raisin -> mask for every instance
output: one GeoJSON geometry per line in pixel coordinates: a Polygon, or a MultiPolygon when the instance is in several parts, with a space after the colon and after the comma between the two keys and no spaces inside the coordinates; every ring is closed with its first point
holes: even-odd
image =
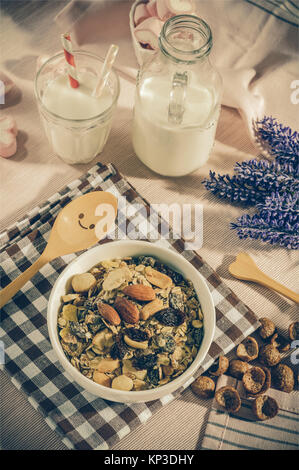
{"type": "Polygon", "coordinates": [[[118,335],[115,340],[115,342],[112,346],[110,350],[110,354],[113,360],[114,359],[123,359],[128,351],[128,349],[126,345],[123,340],[122,335],[118,335]]]}
{"type": "Polygon", "coordinates": [[[156,364],[157,362],[157,358],[156,354],[150,354],[146,355],[143,355],[139,357],[134,359],[134,366],[140,370],[149,369],[153,368],[156,364]]]}
{"type": "Polygon", "coordinates": [[[157,313],[156,316],[157,320],[162,324],[166,326],[177,326],[181,325],[184,321],[185,317],[184,313],[180,310],[171,308],[165,308],[157,313]]]}
{"type": "Polygon", "coordinates": [[[149,338],[149,336],[147,332],[143,330],[132,327],[131,328],[127,328],[125,331],[125,333],[128,337],[134,341],[140,342],[147,341],[149,338]]]}

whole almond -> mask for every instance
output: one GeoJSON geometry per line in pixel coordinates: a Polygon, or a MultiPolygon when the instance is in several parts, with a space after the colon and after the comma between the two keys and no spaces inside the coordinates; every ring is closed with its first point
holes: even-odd
{"type": "Polygon", "coordinates": [[[142,320],[146,320],[153,315],[159,311],[163,308],[163,302],[161,299],[157,298],[145,305],[143,307],[141,310],[141,318],[142,320]]]}
{"type": "Polygon", "coordinates": [[[115,301],[114,306],[117,311],[123,320],[128,323],[131,324],[137,323],[139,320],[139,311],[137,307],[132,302],[127,299],[123,297],[117,297],[115,301]]]}
{"type": "Polygon", "coordinates": [[[154,291],[152,287],[141,284],[137,284],[135,285],[131,285],[124,288],[123,291],[125,294],[134,299],[141,301],[150,301],[154,300],[156,296],[154,291]]]}
{"type": "Polygon", "coordinates": [[[152,284],[162,289],[166,289],[171,287],[172,285],[172,280],[169,276],[154,269],[149,266],[145,268],[145,276],[148,281],[152,284]]]}
{"type": "Polygon", "coordinates": [[[100,314],[101,314],[103,318],[113,325],[118,325],[121,323],[121,319],[119,315],[115,309],[109,305],[101,301],[97,303],[98,310],[100,314]]]}

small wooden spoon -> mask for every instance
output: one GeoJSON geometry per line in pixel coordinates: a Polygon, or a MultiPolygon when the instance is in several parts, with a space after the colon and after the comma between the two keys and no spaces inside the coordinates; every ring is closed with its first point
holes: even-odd
{"type": "Polygon", "coordinates": [[[288,298],[289,299],[299,304],[299,294],[296,293],[277,282],[262,272],[257,266],[250,256],[246,253],[239,253],[236,258],[236,259],[229,267],[229,271],[232,275],[238,279],[251,281],[256,282],[262,285],[272,289],[288,298]]]}
{"type": "Polygon", "coordinates": [[[117,212],[117,198],[110,193],[101,191],[93,191],[75,199],[65,206],[59,213],[53,225],[47,245],[40,257],[25,271],[3,289],[0,294],[0,308],[4,306],[24,285],[38,271],[47,263],[60,256],[77,252],[88,248],[95,244],[104,237],[111,227],[115,219],[117,212]]]}

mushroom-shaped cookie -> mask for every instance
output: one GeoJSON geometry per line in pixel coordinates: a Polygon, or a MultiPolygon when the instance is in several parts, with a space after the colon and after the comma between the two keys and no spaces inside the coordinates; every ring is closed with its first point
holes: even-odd
{"type": "Polygon", "coordinates": [[[268,344],[261,349],[260,354],[260,359],[263,364],[269,367],[270,367],[274,366],[280,362],[281,358],[281,356],[279,351],[274,345],[270,344],[268,344]]]}
{"type": "Polygon", "coordinates": [[[215,388],[215,384],[213,380],[211,378],[204,376],[200,376],[191,384],[191,388],[194,393],[201,398],[210,398],[213,396],[215,388]]]}
{"type": "Polygon", "coordinates": [[[262,395],[270,388],[271,384],[271,374],[270,369],[262,365],[257,366],[264,371],[265,375],[265,379],[263,384],[262,387],[258,393],[253,393],[247,390],[247,396],[255,398],[262,395]]]}
{"type": "Polygon", "coordinates": [[[290,348],[290,344],[287,339],[283,336],[277,333],[275,333],[272,337],[270,341],[272,345],[273,345],[281,352],[285,352],[289,350],[290,348]]]}
{"type": "Polygon", "coordinates": [[[289,327],[289,337],[292,341],[295,340],[299,339],[299,322],[293,322],[289,327]]]}
{"type": "Polygon", "coordinates": [[[215,376],[219,376],[223,374],[225,374],[228,369],[229,365],[229,360],[224,356],[219,356],[209,370],[210,374],[215,376]]]}
{"type": "Polygon", "coordinates": [[[255,417],[259,420],[265,420],[270,419],[276,416],[279,410],[278,405],[275,399],[266,395],[263,395],[258,397],[253,401],[252,406],[252,410],[255,417]]]}
{"type": "Polygon", "coordinates": [[[259,328],[259,332],[260,336],[264,339],[266,339],[270,337],[274,334],[276,329],[275,325],[272,320],[269,319],[265,317],[259,319],[260,323],[261,323],[261,327],[259,328]]]}
{"type": "Polygon", "coordinates": [[[242,381],[244,389],[248,392],[252,394],[255,394],[261,391],[266,379],[266,375],[264,371],[264,370],[259,367],[251,367],[243,376],[242,381]]]}
{"type": "Polygon", "coordinates": [[[234,388],[229,386],[225,386],[220,388],[216,391],[215,396],[216,401],[219,405],[223,407],[229,412],[238,412],[241,406],[241,400],[238,391],[234,388]]]}
{"type": "Polygon", "coordinates": [[[274,386],[278,389],[287,393],[290,393],[294,388],[294,383],[295,383],[293,370],[288,366],[284,364],[278,364],[273,370],[273,380],[274,386]]]}
{"type": "Polygon", "coordinates": [[[259,353],[259,349],[257,341],[252,337],[248,336],[237,348],[237,349],[236,353],[239,358],[244,361],[247,362],[251,361],[257,358],[259,353]]]}
{"type": "Polygon", "coordinates": [[[249,370],[249,366],[248,363],[240,360],[231,360],[230,363],[228,373],[233,377],[240,379],[243,377],[244,373],[248,371],[249,370]]]}

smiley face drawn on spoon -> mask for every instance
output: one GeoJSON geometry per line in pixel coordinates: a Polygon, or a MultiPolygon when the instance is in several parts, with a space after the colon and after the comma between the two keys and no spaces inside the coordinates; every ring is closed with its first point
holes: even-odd
{"type": "Polygon", "coordinates": [[[87,227],[84,225],[83,224],[80,219],[82,219],[86,216],[85,215],[84,213],[80,213],[78,216],[78,222],[81,228],[85,229],[86,230],[91,229],[91,230],[95,228],[95,224],[91,224],[87,227]]]}

